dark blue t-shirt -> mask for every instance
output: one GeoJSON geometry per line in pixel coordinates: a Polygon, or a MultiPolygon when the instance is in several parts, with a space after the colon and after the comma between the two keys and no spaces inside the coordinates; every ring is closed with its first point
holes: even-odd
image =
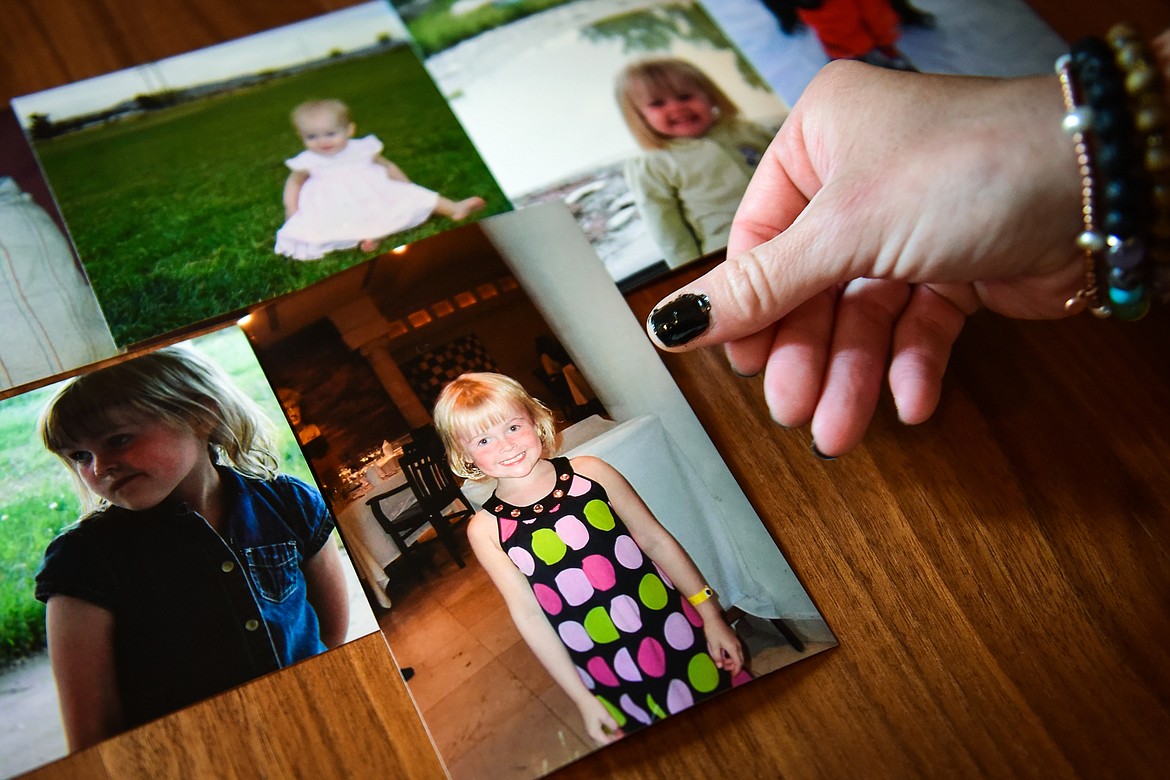
{"type": "Polygon", "coordinates": [[[247,478],[229,469],[219,468],[227,496],[226,528],[222,538],[203,518],[185,505],[170,503],[141,513],[113,506],[82,519],[51,542],[36,578],[36,597],[44,602],[54,595],[74,596],[109,610],[114,616],[116,670],[126,727],[138,725],[282,667],[324,651],[317,617],[309,601],[302,566],[324,546],[335,524],[316,488],[285,475],[266,481],[247,478]]]}

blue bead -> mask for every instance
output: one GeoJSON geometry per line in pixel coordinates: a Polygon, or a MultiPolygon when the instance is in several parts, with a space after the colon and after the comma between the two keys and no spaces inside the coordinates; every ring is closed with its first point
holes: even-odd
{"type": "Polygon", "coordinates": [[[1121,84],[1103,73],[1101,77],[1089,82],[1084,91],[1087,101],[1095,108],[1112,105],[1120,105],[1124,96],[1124,90],[1121,84]]]}
{"type": "Polygon", "coordinates": [[[1139,269],[1135,270],[1130,270],[1118,268],[1112,268],[1109,272],[1109,283],[1111,287],[1124,290],[1132,290],[1141,285],[1143,279],[1143,275],[1139,269]]]}
{"type": "Polygon", "coordinates": [[[1134,321],[1140,319],[1148,313],[1150,306],[1150,301],[1148,296],[1144,296],[1130,303],[1113,305],[1112,310],[1113,315],[1118,319],[1122,321],[1134,321]]]}
{"type": "Polygon", "coordinates": [[[1136,226],[1136,221],[1133,215],[1122,211],[1111,209],[1104,216],[1101,223],[1104,230],[1113,235],[1128,236],[1134,233],[1136,226]]]}
{"type": "Polygon", "coordinates": [[[1124,289],[1116,287],[1110,287],[1109,292],[1109,297],[1115,308],[1131,306],[1140,301],[1145,297],[1145,289],[1141,284],[1131,289],[1124,289]]]}
{"type": "Polygon", "coordinates": [[[1113,177],[1121,177],[1127,174],[1132,164],[1132,156],[1129,147],[1119,142],[1102,142],[1097,150],[1096,161],[1098,168],[1113,177]]]}
{"type": "Polygon", "coordinates": [[[1117,131],[1124,125],[1125,114],[1116,108],[1104,106],[1093,112],[1091,116],[1092,122],[1092,129],[1103,135],[1108,135],[1117,131]]]}
{"type": "Polygon", "coordinates": [[[1123,242],[1111,236],[1109,242],[1109,248],[1106,254],[1106,260],[1111,268],[1120,270],[1129,271],[1140,267],[1146,258],[1146,246],[1140,239],[1132,238],[1123,242]]]}
{"type": "Polygon", "coordinates": [[[1128,179],[1114,179],[1107,182],[1102,190],[1102,198],[1111,206],[1128,210],[1133,208],[1137,194],[1135,188],[1128,179]]]}

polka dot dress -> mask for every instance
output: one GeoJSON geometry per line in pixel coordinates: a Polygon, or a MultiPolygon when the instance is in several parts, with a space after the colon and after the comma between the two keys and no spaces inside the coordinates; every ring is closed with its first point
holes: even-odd
{"type": "Polygon", "coordinates": [[[729,673],[718,669],[706,649],[701,617],[634,541],[621,519],[615,514],[603,486],[572,471],[568,458],[552,459],[557,475],[555,487],[542,501],[521,508],[492,496],[483,506],[496,516],[502,549],[527,578],[537,600],[571,656],[583,681],[628,734],[732,686],[729,673]]]}

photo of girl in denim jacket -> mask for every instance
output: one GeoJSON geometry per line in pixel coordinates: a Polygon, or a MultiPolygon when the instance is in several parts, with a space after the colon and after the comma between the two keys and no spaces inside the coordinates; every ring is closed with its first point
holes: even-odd
{"type": "Polygon", "coordinates": [[[51,542],[36,580],[36,597],[46,603],[49,653],[69,748],[73,751],[343,643],[348,625],[348,601],[341,553],[330,538],[334,523],[317,489],[294,477],[277,474],[265,414],[216,366],[192,348],[177,345],[70,380],[47,404],[38,426],[44,445],[67,464],[88,512],[51,542]]]}

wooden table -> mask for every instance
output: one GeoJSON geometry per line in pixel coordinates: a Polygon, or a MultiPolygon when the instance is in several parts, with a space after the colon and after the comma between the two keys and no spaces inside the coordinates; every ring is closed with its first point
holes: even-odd
{"type": "MultiPolygon", "coordinates": [[[[810,456],[808,432],[767,426],[758,380],[735,378],[717,352],[667,357],[668,365],[842,643],[838,647],[568,767],[560,777],[799,777],[1166,776],[1170,762],[1170,361],[1166,310],[1134,325],[1079,319],[1053,323],[1017,323],[976,315],[956,347],[939,411],[930,423],[911,429],[898,424],[887,396],[863,446],[835,463],[810,456]]],[[[46,768],[38,776],[434,777],[442,772],[380,635],[375,635],[46,768]]],[[[172,0],[17,0],[5,4],[0,33],[0,91],[7,98],[203,46],[347,5],[341,0],[172,0]]],[[[1066,39],[1100,31],[1126,16],[1153,31],[1170,24],[1170,7],[1154,0],[1102,3],[1038,0],[1032,4],[1066,39]]],[[[629,298],[639,316],[685,278],[679,274],[629,298]]]]}

